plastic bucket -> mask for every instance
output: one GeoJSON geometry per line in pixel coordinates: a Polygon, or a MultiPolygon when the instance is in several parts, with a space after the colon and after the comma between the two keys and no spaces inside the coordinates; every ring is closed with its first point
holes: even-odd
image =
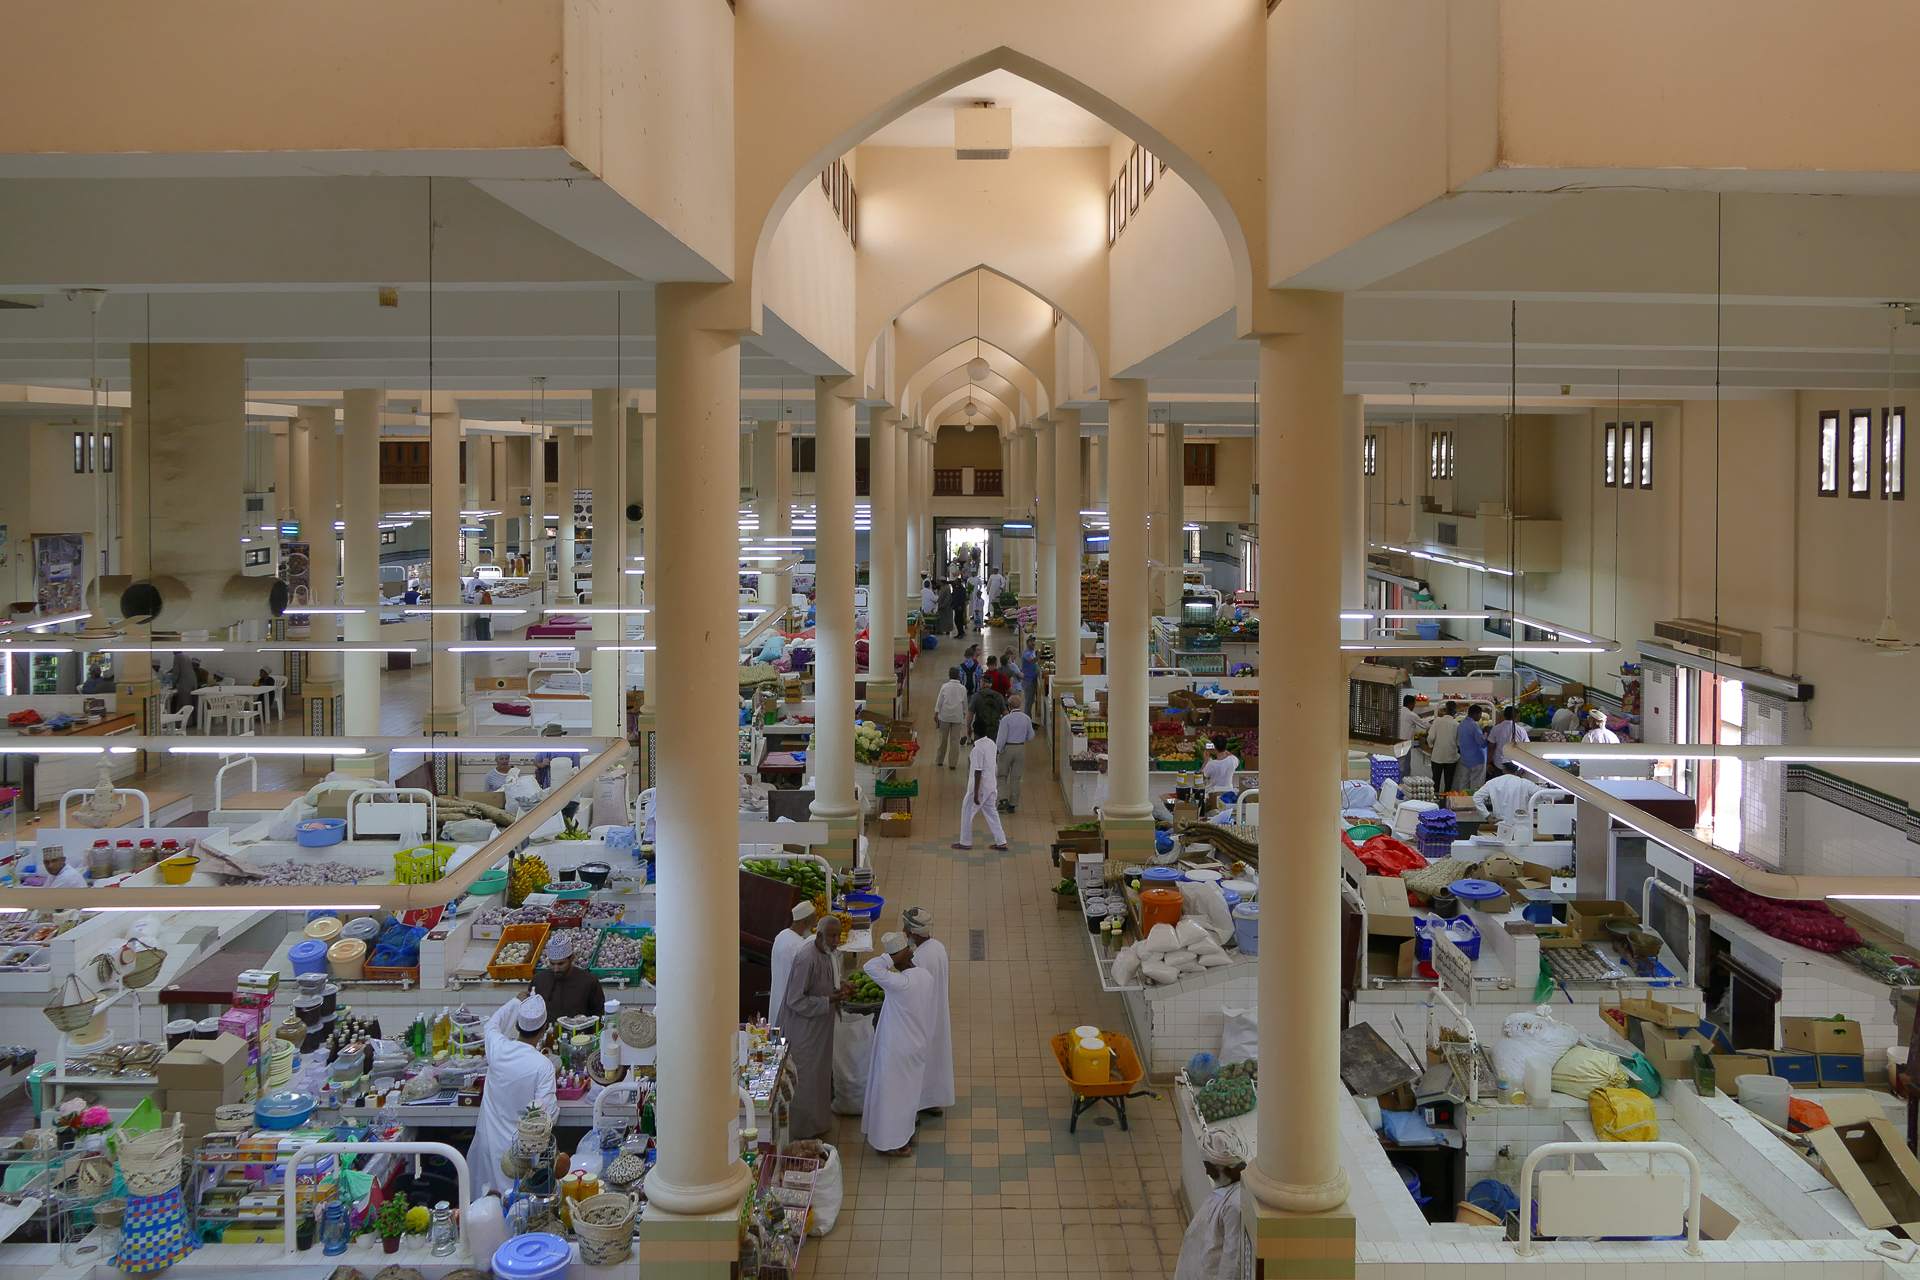
{"type": "Polygon", "coordinates": [[[1156,924],[1165,923],[1171,926],[1180,922],[1184,907],[1184,897],[1178,889],[1161,887],[1145,888],[1140,895],[1142,932],[1150,932],[1156,924]]]}
{"type": "Polygon", "coordinates": [[[356,938],[343,938],[327,950],[328,970],[335,979],[356,980],[363,977],[367,948],[366,941],[356,938]]]}
{"type": "Polygon", "coordinates": [[[288,951],[288,960],[295,974],[316,973],[325,973],[327,969],[327,959],[328,943],[315,939],[306,939],[293,945],[288,951]]]}
{"type": "Polygon", "coordinates": [[[1069,1061],[1071,1078],[1075,1083],[1091,1085],[1107,1083],[1111,1075],[1109,1050],[1103,1041],[1094,1036],[1076,1039],[1070,1050],[1069,1061]]]}
{"type": "Polygon", "coordinates": [[[315,939],[329,945],[339,937],[342,927],[340,920],[336,917],[327,916],[314,919],[305,926],[304,933],[307,938],[315,939]]]}
{"type": "Polygon", "coordinates": [[[1740,1103],[1783,1130],[1787,1128],[1791,1083],[1784,1078],[1770,1075],[1749,1074],[1738,1078],[1735,1082],[1740,1103]]]}
{"type": "Polygon", "coordinates": [[[508,1239],[496,1250],[491,1261],[492,1274],[498,1280],[561,1280],[566,1275],[571,1257],[571,1247],[559,1236],[547,1233],[532,1233],[508,1239]]]}
{"type": "Polygon", "coordinates": [[[1242,902],[1230,910],[1234,925],[1235,944],[1240,952],[1247,955],[1258,955],[1259,915],[1259,902],[1242,902]]]}
{"type": "Polygon", "coordinates": [[[1237,894],[1241,901],[1251,902],[1257,898],[1258,887],[1256,882],[1243,879],[1234,879],[1221,882],[1223,891],[1237,894]]]}

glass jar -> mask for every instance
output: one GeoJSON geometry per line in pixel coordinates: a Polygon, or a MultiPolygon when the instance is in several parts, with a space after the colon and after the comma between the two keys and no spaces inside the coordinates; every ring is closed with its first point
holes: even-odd
{"type": "Polygon", "coordinates": [[[89,853],[88,868],[90,876],[97,880],[113,875],[113,850],[109,841],[102,839],[95,841],[89,853]]]}
{"type": "Polygon", "coordinates": [[[457,1228],[450,1202],[442,1201],[434,1205],[429,1233],[430,1253],[435,1256],[448,1256],[454,1254],[457,1248],[457,1228]]]}
{"type": "Polygon", "coordinates": [[[131,840],[124,839],[117,842],[113,850],[113,875],[130,874],[135,870],[136,848],[131,840]]]}
{"type": "Polygon", "coordinates": [[[343,1207],[337,1202],[326,1205],[322,1222],[323,1253],[328,1256],[336,1256],[344,1253],[347,1249],[349,1241],[348,1225],[343,1207]]]}

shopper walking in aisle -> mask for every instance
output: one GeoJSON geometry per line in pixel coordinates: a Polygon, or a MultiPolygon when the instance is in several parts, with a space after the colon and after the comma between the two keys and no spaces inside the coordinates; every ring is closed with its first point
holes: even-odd
{"type": "Polygon", "coordinates": [[[986,614],[985,585],[977,575],[970,579],[968,603],[971,625],[976,632],[983,632],[986,614]]]}
{"type": "Polygon", "coordinates": [[[946,585],[946,606],[952,618],[952,627],[956,638],[963,638],[966,634],[966,593],[963,580],[957,576],[948,581],[946,585]]]}
{"type": "Polygon", "coordinates": [[[1039,709],[1037,685],[1040,674],[1037,653],[1030,638],[1026,643],[1021,655],[1019,668],[1024,702],[1030,716],[1038,716],[1039,709]]]}
{"type": "Polygon", "coordinates": [[[1453,790],[1454,777],[1461,757],[1459,744],[1460,722],[1456,714],[1457,704],[1449,700],[1427,726],[1428,748],[1431,761],[1436,795],[1443,795],[1453,790]]]}
{"type": "Polygon", "coordinates": [[[781,1002],[786,992],[788,979],[794,959],[814,932],[817,910],[811,901],[802,901],[792,908],[790,925],[776,936],[771,949],[771,976],[767,1014],[774,1025],[780,1025],[777,1016],[781,1002]]]}
{"type": "Polygon", "coordinates": [[[1496,821],[1508,821],[1524,813],[1533,795],[1540,789],[1538,785],[1522,775],[1518,764],[1509,761],[1502,768],[1501,772],[1472,793],[1477,811],[1496,821]]]}
{"type": "Polygon", "coordinates": [[[974,735],[997,739],[999,725],[1007,709],[1006,700],[995,686],[983,679],[969,703],[969,709],[974,735]]]}
{"type": "Polygon", "coordinates": [[[887,995],[878,1018],[860,1128],[876,1151],[883,1156],[911,1155],[931,1042],[936,999],[932,975],[914,964],[914,949],[905,935],[897,932],[884,934],[881,943],[884,955],[874,957],[862,967],[887,995]]]}
{"type": "Polygon", "coordinates": [[[1477,705],[1469,707],[1466,717],[1460,724],[1458,739],[1460,758],[1461,788],[1470,793],[1478,789],[1487,780],[1488,740],[1479,720],[1485,709],[1477,705]]]}
{"type": "Polygon", "coordinates": [[[1008,849],[1007,839],[997,811],[997,750],[994,730],[987,729],[977,718],[974,725],[975,738],[969,757],[969,779],[963,798],[960,838],[952,847],[963,851],[971,848],[972,829],[976,814],[983,815],[995,842],[993,848],[997,850],[1008,849]]]}
{"type": "Polygon", "coordinates": [[[1597,708],[1588,708],[1586,715],[1588,730],[1583,736],[1582,742],[1597,744],[1616,744],[1621,741],[1620,736],[1608,727],[1605,713],[1597,708]]]}
{"type": "Polygon", "coordinates": [[[967,696],[971,699],[979,687],[981,667],[977,656],[978,646],[968,646],[959,665],[959,677],[966,688],[967,696]]]}
{"type": "Polygon", "coordinates": [[[798,1074],[789,1108],[789,1130],[794,1139],[823,1137],[833,1128],[834,1118],[831,1110],[834,1038],[840,1003],[852,994],[851,984],[836,978],[835,954],[841,938],[842,922],[838,916],[826,916],[814,932],[811,946],[802,946],[793,954],[791,968],[783,985],[775,988],[770,1009],[775,1014],[774,1023],[787,1037],[790,1059],[798,1074]]]}
{"type": "Polygon", "coordinates": [[[1580,700],[1576,697],[1570,697],[1565,701],[1564,705],[1555,711],[1550,723],[1551,729],[1564,734],[1577,732],[1581,722],[1580,700]]]}
{"type": "Polygon", "coordinates": [[[933,917],[926,909],[916,906],[902,913],[902,928],[913,948],[914,966],[927,972],[933,979],[935,1003],[930,1033],[929,1050],[920,1103],[920,1112],[939,1115],[956,1101],[950,1003],[950,959],[944,944],[933,938],[930,932],[933,917]]]}
{"type": "Polygon", "coordinates": [[[1016,694],[1010,699],[1008,712],[1001,718],[996,733],[996,745],[998,758],[997,771],[1001,796],[999,807],[1007,813],[1016,812],[1019,801],[1027,745],[1035,735],[1031,718],[1023,711],[1021,695],[1016,694]]]}
{"type": "Polygon", "coordinates": [[[1006,588],[1007,579],[999,567],[994,567],[991,572],[988,582],[988,603],[990,607],[997,603],[1006,588]]]}
{"type": "Polygon", "coordinates": [[[990,655],[986,659],[986,669],[983,677],[984,683],[1005,698],[1013,692],[1011,670],[997,657],[990,655]]]}
{"type": "Polygon", "coordinates": [[[1487,734],[1489,747],[1488,774],[1490,778],[1497,778],[1506,762],[1505,748],[1514,743],[1526,743],[1531,740],[1526,726],[1517,720],[1517,708],[1510,706],[1503,709],[1500,719],[1487,734]]]}
{"type": "Polygon", "coordinates": [[[482,790],[492,792],[503,791],[507,783],[511,778],[511,762],[510,755],[503,753],[495,755],[493,768],[485,775],[482,790]]]}
{"type": "Polygon", "coordinates": [[[543,999],[537,994],[507,1001],[491,1018],[484,1029],[487,1086],[476,1117],[475,1132],[467,1153],[475,1196],[491,1191],[504,1197],[515,1181],[504,1173],[499,1164],[515,1142],[518,1122],[532,1104],[558,1117],[555,1064],[537,1047],[545,1032],[549,1016],[543,999]]]}
{"type": "Polygon", "coordinates": [[[949,677],[936,694],[934,712],[940,735],[935,765],[956,768],[965,754],[968,693],[959,665],[949,668],[949,677]]]}

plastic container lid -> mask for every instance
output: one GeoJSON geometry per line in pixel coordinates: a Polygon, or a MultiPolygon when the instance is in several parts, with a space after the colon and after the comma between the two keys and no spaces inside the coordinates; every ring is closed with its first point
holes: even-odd
{"type": "Polygon", "coordinates": [[[547,1233],[531,1233],[510,1238],[494,1252],[491,1262],[492,1274],[500,1280],[545,1280],[566,1274],[570,1259],[570,1247],[561,1237],[547,1233]]]}
{"type": "Polygon", "coordinates": [[[1235,917],[1245,919],[1258,919],[1260,904],[1256,902],[1242,902],[1231,908],[1231,914],[1235,917]]]}
{"type": "Polygon", "coordinates": [[[1236,893],[1244,899],[1257,893],[1257,884],[1253,881],[1241,879],[1223,881],[1222,886],[1223,891],[1236,893]]]}
{"type": "Polygon", "coordinates": [[[328,948],[328,944],[317,939],[306,939],[295,944],[289,949],[288,958],[296,972],[319,970],[324,966],[328,948]]]}
{"type": "Polygon", "coordinates": [[[314,920],[305,926],[304,933],[306,937],[330,943],[340,935],[342,927],[337,917],[324,917],[314,920]]]}
{"type": "Polygon", "coordinates": [[[1198,883],[1220,882],[1224,877],[1222,872],[1208,869],[1197,869],[1185,873],[1184,878],[1187,882],[1198,883]]]}
{"type": "Polygon", "coordinates": [[[1446,887],[1456,898],[1466,901],[1477,901],[1488,900],[1502,896],[1506,891],[1500,885],[1485,880],[1469,878],[1453,881],[1446,887]]]}
{"type": "Polygon", "coordinates": [[[1081,1050],[1091,1053],[1096,1053],[1105,1049],[1104,1042],[1095,1036],[1080,1038],[1078,1045],[1081,1050]]]}
{"type": "Polygon", "coordinates": [[[1143,880],[1171,883],[1179,880],[1182,874],[1178,869],[1170,867],[1149,867],[1141,874],[1143,880]]]}
{"type": "Polygon", "coordinates": [[[332,945],[327,952],[327,958],[331,961],[339,963],[348,963],[362,959],[366,953],[367,945],[364,940],[357,938],[343,938],[332,945]]]}
{"type": "Polygon", "coordinates": [[[1075,1027],[1073,1031],[1076,1039],[1097,1038],[1100,1033],[1098,1028],[1089,1024],[1075,1027]]]}
{"type": "Polygon", "coordinates": [[[348,923],[341,931],[342,937],[370,942],[380,937],[381,927],[379,921],[372,916],[362,916],[348,923]]]}

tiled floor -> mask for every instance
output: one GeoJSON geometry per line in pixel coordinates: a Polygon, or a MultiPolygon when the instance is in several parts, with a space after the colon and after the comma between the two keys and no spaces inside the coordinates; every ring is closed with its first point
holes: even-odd
{"type": "MultiPolygon", "coordinates": [[[[1021,811],[1005,818],[1011,850],[998,855],[981,823],[970,854],[948,848],[957,836],[964,771],[922,766],[912,839],[874,843],[873,864],[890,913],[916,904],[929,909],[952,958],[951,996],[958,1104],[943,1117],[923,1119],[913,1158],[880,1158],[861,1139],[858,1117],[841,1118],[834,1137],[845,1165],[846,1205],[834,1233],[806,1246],[800,1274],[818,1278],[925,1274],[1003,1276],[1171,1275],[1186,1221],[1178,1198],[1179,1130],[1170,1101],[1141,1098],[1128,1103],[1130,1131],[1122,1132],[1107,1106],[1081,1116],[1077,1134],[1067,1134],[1072,1098],[1048,1043],[1053,1035],[1083,1023],[1124,1028],[1120,1000],[1099,990],[1081,917],[1057,911],[1049,887],[1058,880],[1047,853],[1055,830],[1067,820],[1040,741],[1030,751],[1021,811]],[[983,934],[985,960],[968,961],[971,931],[983,934]]],[[[920,660],[912,702],[927,758],[937,740],[930,708],[952,658],[950,644],[920,660]]]]}

